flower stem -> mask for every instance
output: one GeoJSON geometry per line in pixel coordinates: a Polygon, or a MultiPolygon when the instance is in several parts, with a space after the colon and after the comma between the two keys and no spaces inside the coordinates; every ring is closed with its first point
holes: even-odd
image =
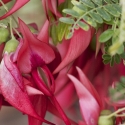
{"type": "MultiPolygon", "coordinates": [[[[119,113],[125,110],[125,106],[124,108],[121,108],[111,114],[107,116],[106,117],[106,118],[110,118],[114,116],[118,117],[117,116],[119,117],[120,116],[122,117],[123,115],[116,115],[119,113]]],[[[125,116],[125,115],[124,115],[124,116],[125,116]]]]}
{"type": "Polygon", "coordinates": [[[10,31],[12,39],[15,39],[13,34],[12,23],[12,18],[10,16],[10,22],[9,20],[10,26],[10,31]]]}

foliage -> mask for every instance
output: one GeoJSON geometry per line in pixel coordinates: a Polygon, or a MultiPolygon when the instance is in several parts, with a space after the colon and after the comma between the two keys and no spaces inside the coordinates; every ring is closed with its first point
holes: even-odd
{"type": "Polygon", "coordinates": [[[116,64],[120,63],[120,60],[123,59],[124,51],[124,47],[123,43],[119,45],[118,40],[119,42],[120,28],[121,15],[122,11],[121,8],[122,8],[118,0],[83,0],[75,1],[77,0],[72,0],[71,3],[69,1],[68,4],[72,4],[72,6],[64,6],[67,5],[66,2],[63,3],[63,8],[61,4],[58,8],[62,10],[63,17],[59,18],[59,23],[58,21],[57,27],[54,28],[54,31],[60,29],[60,32],[57,32],[57,36],[56,37],[51,35],[54,40],[53,39],[54,44],[56,44],[61,43],[61,42],[65,36],[65,39],[69,39],[73,36],[74,30],[81,28],[86,31],[91,27],[89,26],[91,26],[97,30],[99,29],[97,28],[102,28],[103,31],[99,37],[99,41],[100,43],[105,45],[104,48],[105,51],[102,57],[104,64],[106,64],[110,63],[110,66],[113,66],[115,62],[116,64]],[[111,46],[116,46],[113,50],[111,46]],[[110,54],[114,52],[112,51],[115,50],[115,52],[114,54],[110,54]],[[106,54],[109,58],[110,56],[110,59],[107,59],[106,54]],[[104,27],[108,26],[107,27],[107,28],[104,27]],[[116,50],[117,48],[117,52],[116,50]]]}
{"type": "Polygon", "coordinates": [[[122,76],[119,81],[115,83],[115,88],[111,88],[110,87],[109,92],[112,102],[117,102],[123,100],[125,97],[125,77],[123,76],[122,76]]]}

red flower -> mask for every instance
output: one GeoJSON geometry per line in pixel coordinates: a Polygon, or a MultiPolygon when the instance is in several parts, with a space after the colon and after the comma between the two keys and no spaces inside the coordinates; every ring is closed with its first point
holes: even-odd
{"type": "MultiPolygon", "coordinates": [[[[15,4],[14,5],[7,13],[0,17],[0,20],[4,19],[9,16],[11,15],[16,11],[26,4],[26,3],[30,1],[28,0],[16,0],[15,4]]],[[[4,0],[6,1],[2,1],[5,3],[9,2],[11,0],[4,0]]]]}

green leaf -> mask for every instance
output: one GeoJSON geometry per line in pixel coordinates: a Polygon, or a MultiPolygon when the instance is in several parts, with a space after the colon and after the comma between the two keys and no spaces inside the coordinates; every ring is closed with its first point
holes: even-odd
{"type": "Polygon", "coordinates": [[[80,0],[83,4],[91,8],[95,8],[95,5],[89,0],[80,0]]]}
{"type": "Polygon", "coordinates": [[[115,23],[114,19],[109,20],[111,21],[103,21],[107,24],[112,25],[115,23]]]}
{"type": "Polygon", "coordinates": [[[122,45],[118,48],[117,52],[119,55],[123,53],[124,51],[124,45],[122,45]]]}
{"type": "Polygon", "coordinates": [[[85,5],[81,4],[75,6],[77,7],[85,12],[89,10],[88,9],[85,5]]]}
{"type": "Polygon", "coordinates": [[[118,29],[116,29],[113,35],[112,40],[112,44],[116,42],[117,40],[118,42],[120,30],[118,29]]]}
{"type": "Polygon", "coordinates": [[[89,9],[83,4],[82,4],[79,2],[75,0],[70,1],[72,2],[72,4],[85,12],[89,9]]]}
{"type": "Polygon", "coordinates": [[[115,61],[118,65],[120,62],[120,57],[117,53],[114,58],[115,58],[115,61]]]}
{"type": "Polygon", "coordinates": [[[89,26],[85,23],[81,21],[80,21],[77,23],[79,27],[86,31],[90,30],[89,29],[89,26]]]}
{"type": "Polygon", "coordinates": [[[112,0],[113,2],[118,3],[118,0],[112,0]]]}
{"type": "Polygon", "coordinates": [[[74,17],[79,17],[80,16],[75,10],[69,9],[63,9],[63,12],[74,17]]]}
{"type": "Polygon", "coordinates": [[[120,53],[120,57],[123,59],[125,59],[125,53],[124,51],[121,55],[120,53]]]}
{"type": "Polygon", "coordinates": [[[88,16],[84,16],[83,19],[84,20],[89,24],[94,27],[97,27],[97,23],[94,21],[96,20],[94,20],[88,16]]]}
{"type": "Polygon", "coordinates": [[[71,26],[69,24],[65,32],[65,39],[68,39],[69,36],[68,36],[70,32],[71,26]]]}
{"type": "Polygon", "coordinates": [[[57,27],[54,23],[51,28],[51,34],[52,40],[55,46],[56,44],[57,46],[58,41],[57,28],[57,27]]]}
{"type": "Polygon", "coordinates": [[[106,64],[110,63],[110,60],[103,60],[103,63],[106,64]]]}
{"type": "Polygon", "coordinates": [[[102,4],[102,0],[92,0],[93,2],[99,6],[103,5],[102,4]]]}
{"type": "Polygon", "coordinates": [[[120,79],[120,82],[124,83],[124,84],[122,84],[124,87],[125,88],[125,78],[123,75],[120,79]]]}
{"type": "Polygon", "coordinates": [[[113,4],[114,8],[118,11],[116,12],[119,12],[120,15],[122,11],[122,7],[121,6],[117,4],[113,4]]]}
{"type": "Polygon", "coordinates": [[[71,33],[70,31],[66,37],[66,39],[70,39],[73,35],[72,31],[71,33]]]}
{"type": "Polygon", "coordinates": [[[105,31],[99,36],[99,42],[103,43],[109,40],[113,35],[114,31],[111,29],[109,29],[105,31]]]}
{"type": "Polygon", "coordinates": [[[62,41],[63,38],[67,29],[68,26],[69,25],[61,22],[59,22],[57,28],[58,40],[61,41],[62,41]]]}
{"type": "Polygon", "coordinates": [[[111,55],[105,54],[101,57],[105,60],[110,60],[111,59],[111,55]]]}
{"type": "Polygon", "coordinates": [[[60,20],[58,21],[60,21],[67,24],[74,24],[76,22],[72,19],[67,17],[62,17],[58,19],[60,20]]]}
{"type": "Polygon", "coordinates": [[[103,21],[99,14],[94,12],[90,12],[89,15],[98,23],[103,23],[103,21]]]}
{"type": "Polygon", "coordinates": [[[111,0],[103,0],[107,3],[111,3],[111,0]]]}
{"type": "Polygon", "coordinates": [[[116,17],[119,17],[120,15],[116,8],[115,9],[114,4],[110,5],[108,5],[104,6],[104,9],[112,15],[116,17]]]}
{"type": "Polygon", "coordinates": [[[97,12],[104,20],[109,21],[111,20],[111,18],[109,14],[102,8],[99,8],[95,10],[97,11],[97,12]]]}

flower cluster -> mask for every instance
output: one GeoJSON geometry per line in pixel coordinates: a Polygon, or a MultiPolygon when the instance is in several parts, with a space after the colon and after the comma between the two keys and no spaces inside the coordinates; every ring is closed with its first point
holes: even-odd
{"type": "Polygon", "coordinates": [[[7,12],[2,17],[1,15],[0,20],[2,20],[9,18],[9,25],[5,27],[3,26],[0,27],[0,96],[0,107],[5,106],[12,106],[14,107],[24,114],[28,116],[28,125],[40,125],[43,123],[51,124],[52,125],[56,124],[63,125],[61,124],[72,125],[110,125],[123,123],[124,119],[122,118],[124,109],[125,103],[124,101],[120,102],[111,102],[108,92],[109,86],[118,81],[120,77],[125,75],[124,64],[114,65],[114,67],[110,67],[109,65],[104,65],[102,61],[102,52],[104,51],[99,50],[101,45],[96,44],[96,57],[93,49],[92,40],[95,37],[97,42],[102,29],[100,27],[97,31],[93,27],[89,26],[89,29],[86,31],[80,28],[74,30],[73,36],[69,40],[63,38],[60,44],[54,45],[50,33],[50,31],[53,25],[58,25],[58,19],[63,16],[58,10],[58,6],[64,3],[67,0],[42,0],[42,4],[46,15],[46,20],[41,30],[39,32],[36,23],[30,24],[26,24],[22,19],[18,18],[18,27],[14,28],[12,25],[13,20],[12,14],[26,4],[30,0],[16,0],[14,5],[9,11],[6,7],[6,3],[11,2],[11,0],[2,0],[1,4],[7,12]],[[49,119],[45,120],[46,112],[49,111],[52,115],[52,120],[49,119]],[[110,109],[117,110],[113,114],[110,109]]]}

